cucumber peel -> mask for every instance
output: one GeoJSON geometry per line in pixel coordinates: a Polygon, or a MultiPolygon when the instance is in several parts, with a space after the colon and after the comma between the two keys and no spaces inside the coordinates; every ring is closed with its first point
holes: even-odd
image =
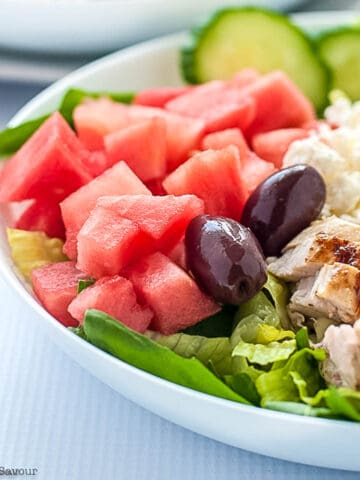
{"type": "Polygon", "coordinates": [[[323,33],[318,40],[318,48],[319,54],[322,59],[328,66],[332,73],[331,88],[340,90],[346,93],[352,101],[360,100],[360,85],[359,81],[360,75],[360,28],[355,26],[345,27],[323,33]]]}
{"type": "Polygon", "coordinates": [[[201,83],[217,79],[229,80],[234,73],[249,66],[256,69],[263,74],[279,69],[285,72],[299,87],[312,102],[317,110],[321,110],[327,103],[327,95],[329,83],[329,71],[325,64],[317,54],[315,43],[299,28],[290,21],[286,16],[267,10],[254,7],[235,8],[222,9],[217,12],[203,26],[193,30],[189,45],[184,47],[181,52],[181,67],[184,78],[190,83],[201,83]]]}

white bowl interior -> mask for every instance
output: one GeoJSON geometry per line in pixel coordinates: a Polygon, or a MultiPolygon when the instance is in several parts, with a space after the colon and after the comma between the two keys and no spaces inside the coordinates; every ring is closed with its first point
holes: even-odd
{"type": "MultiPolygon", "coordinates": [[[[0,226],[0,270],[29,308],[35,310],[43,327],[57,344],[84,367],[113,388],[137,403],[166,418],[190,429],[226,443],[259,453],[308,464],[353,470],[360,470],[360,458],[357,452],[360,441],[360,425],[349,422],[295,416],[246,406],[193,391],[162,380],[126,364],[116,359],[78,338],[53,319],[38,303],[17,273],[10,256],[3,221],[0,226]]],[[[10,124],[15,125],[56,108],[63,93],[70,85],[91,90],[127,91],[152,86],[180,85],[181,81],[178,68],[178,47],[185,39],[184,33],[143,44],[109,56],[74,73],[43,92],[19,112],[10,124]]],[[[337,25],[340,17],[343,23],[353,17],[348,14],[342,16],[337,14],[303,15],[296,18],[299,23],[310,28],[337,25]]]]}

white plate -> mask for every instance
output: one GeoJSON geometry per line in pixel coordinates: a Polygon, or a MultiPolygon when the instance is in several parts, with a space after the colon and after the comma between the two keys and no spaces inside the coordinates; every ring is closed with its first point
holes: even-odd
{"type": "MultiPolygon", "coordinates": [[[[360,442],[360,425],[355,423],[297,416],[246,406],[193,391],[158,378],[119,361],[75,336],[56,321],[39,305],[17,275],[9,254],[3,226],[0,230],[0,268],[7,280],[25,301],[29,307],[37,312],[41,324],[57,344],[87,370],[125,396],[146,408],[178,424],[217,440],[252,451],[288,460],[320,466],[356,470],[360,470],[360,457],[358,453],[360,442]]],[[[63,92],[71,86],[93,89],[125,90],[158,85],[179,85],[180,81],[177,60],[178,47],[185,38],[181,34],[149,42],[109,56],[82,69],[46,90],[27,105],[12,121],[14,125],[55,108],[63,92]]],[[[340,13],[316,16],[312,14],[295,17],[301,25],[313,28],[317,25],[336,26],[340,13]]]]}
{"type": "Polygon", "coordinates": [[[25,51],[77,53],[82,52],[93,53],[108,52],[133,43],[186,28],[198,20],[198,18],[226,5],[256,4],[281,9],[288,9],[302,4],[305,0],[227,0],[224,4],[224,0],[0,0],[0,47],[25,51]]]}

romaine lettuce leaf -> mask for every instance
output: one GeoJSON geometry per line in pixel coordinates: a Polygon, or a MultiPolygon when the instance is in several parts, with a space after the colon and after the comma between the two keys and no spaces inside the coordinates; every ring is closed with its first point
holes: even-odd
{"type": "Polygon", "coordinates": [[[319,361],[324,360],[326,355],[324,350],[312,350],[308,348],[304,348],[294,353],[288,360],[284,366],[262,373],[256,380],[256,387],[261,397],[261,405],[265,405],[269,402],[278,401],[284,401],[297,402],[301,400],[301,396],[311,397],[324,387],[324,381],[321,376],[319,370],[319,361]]]}
{"type": "Polygon", "coordinates": [[[229,339],[225,337],[211,338],[200,336],[189,335],[182,333],[175,334],[167,336],[161,334],[157,332],[147,331],[144,335],[155,342],[168,348],[184,358],[196,358],[208,368],[211,363],[211,368],[221,377],[232,373],[232,362],[231,357],[232,351],[229,339]]]}
{"type": "Polygon", "coordinates": [[[234,349],[232,354],[234,357],[238,356],[245,357],[250,363],[254,363],[258,365],[267,365],[282,360],[287,360],[296,349],[296,342],[293,338],[292,340],[287,340],[280,342],[272,342],[265,345],[261,344],[256,344],[245,342],[241,340],[234,349]]]}
{"type": "Polygon", "coordinates": [[[291,324],[287,312],[287,307],[289,296],[289,292],[287,287],[284,282],[268,272],[268,276],[267,281],[263,288],[265,289],[270,296],[274,304],[276,312],[280,320],[282,328],[287,329],[291,329],[291,324]]]}
{"type": "Polygon", "coordinates": [[[122,360],[138,368],[157,376],[183,386],[205,393],[226,399],[248,404],[250,403],[232,390],[209,370],[196,358],[182,358],[168,348],[158,344],[145,336],[131,330],[118,321],[100,311],[94,310],[88,310],[85,315],[84,330],[88,341],[105,351],[122,360]]]}
{"type": "Polygon", "coordinates": [[[209,338],[220,337],[230,337],[232,331],[232,327],[236,311],[236,307],[232,306],[224,306],[221,311],[185,329],[182,332],[191,335],[197,335],[204,336],[209,338]]]}
{"type": "Polygon", "coordinates": [[[32,269],[40,267],[49,263],[65,261],[68,258],[62,253],[63,244],[62,240],[55,238],[49,238],[42,232],[34,232],[8,228],[7,233],[8,240],[11,251],[12,257],[19,270],[29,282],[32,269]]]}

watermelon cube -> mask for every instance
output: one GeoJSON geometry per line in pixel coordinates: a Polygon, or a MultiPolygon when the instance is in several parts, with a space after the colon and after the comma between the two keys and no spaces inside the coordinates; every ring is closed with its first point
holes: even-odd
{"type": "Polygon", "coordinates": [[[241,171],[243,180],[247,187],[249,195],[253,192],[259,184],[274,173],[277,169],[273,164],[264,160],[260,158],[253,152],[249,151],[249,154],[243,158],[242,167],[241,171]]]}
{"type": "Polygon", "coordinates": [[[168,172],[173,170],[187,159],[191,150],[197,149],[203,136],[204,130],[204,122],[200,119],[186,117],[158,108],[150,107],[146,107],[139,105],[128,106],[131,122],[136,123],[151,118],[158,117],[163,119],[166,123],[167,167],[168,172]]]}
{"type": "Polygon", "coordinates": [[[120,216],[111,210],[100,207],[96,207],[91,213],[79,232],[78,237],[78,254],[77,267],[95,278],[99,278],[118,274],[127,265],[135,260],[141,255],[145,255],[154,250],[153,241],[133,222],[120,216]]]}
{"type": "Polygon", "coordinates": [[[40,127],[9,161],[1,176],[0,189],[0,201],[4,202],[25,200],[43,197],[45,191],[47,197],[60,201],[68,195],[90,181],[92,177],[85,167],[88,153],[82,146],[75,134],[60,114],[56,112],[40,126],[40,127]]]}
{"type": "Polygon", "coordinates": [[[102,175],[94,179],[89,183],[72,194],[61,203],[61,210],[66,230],[66,242],[64,246],[64,251],[70,259],[75,259],[77,254],[77,236],[82,226],[95,206],[98,198],[104,195],[138,194],[151,195],[151,193],[132,171],[125,162],[119,162],[110,169],[106,170],[102,175]]]}
{"type": "Polygon", "coordinates": [[[204,127],[203,121],[196,119],[191,119],[168,112],[160,108],[137,105],[126,105],[114,102],[109,99],[101,98],[102,99],[88,100],[74,109],[74,122],[79,137],[86,147],[91,150],[100,150],[104,149],[104,137],[109,134],[156,117],[164,120],[166,124],[166,137],[167,169],[170,171],[186,160],[189,151],[197,148],[203,135],[204,127]]]}
{"type": "Polygon", "coordinates": [[[104,150],[95,150],[93,151],[89,151],[88,160],[87,158],[86,166],[88,170],[92,175],[94,177],[101,175],[105,170],[109,168],[108,163],[109,163],[108,158],[104,150]]]}
{"type": "Polygon", "coordinates": [[[169,87],[151,88],[140,91],[135,97],[133,103],[139,105],[155,107],[163,108],[167,102],[190,91],[194,87],[188,86],[184,87],[169,87]]]}
{"type": "Polygon", "coordinates": [[[255,69],[251,68],[244,68],[235,74],[228,83],[233,87],[242,88],[247,86],[259,79],[261,76],[259,72],[255,69]]]}
{"type": "Polygon", "coordinates": [[[138,177],[143,181],[147,181],[163,177],[166,172],[166,124],[164,119],[155,117],[109,134],[105,136],[104,142],[109,166],[113,165],[121,160],[125,161],[138,177]]]}
{"type": "Polygon", "coordinates": [[[204,213],[204,205],[203,201],[193,195],[174,196],[172,195],[158,196],[136,195],[124,195],[120,196],[106,196],[99,199],[96,206],[109,210],[120,217],[128,219],[136,225],[154,241],[157,249],[166,252],[170,251],[176,243],[180,241],[184,235],[188,224],[194,217],[204,213]]]}
{"type": "Polygon", "coordinates": [[[301,128],[288,128],[284,129],[280,129],[255,135],[252,140],[252,145],[254,150],[257,155],[265,160],[274,164],[278,168],[282,168],[283,159],[290,145],[293,141],[305,138],[310,134],[308,130],[301,128]]]}
{"type": "Polygon", "coordinates": [[[205,136],[202,141],[202,150],[206,150],[210,149],[219,150],[225,148],[230,145],[235,145],[239,149],[240,157],[241,159],[249,153],[249,148],[247,143],[240,129],[236,128],[232,128],[212,133],[205,136]]]}
{"type": "Polygon", "coordinates": [[[270,131],[276,129],[292,127],[299,127],[304,123],[315,119],[315,114],[314,109],[311,103],[294,83],[282,72],[278,71],[274,71],[260,78],[241,90],[255,101],[256,109],[256,115],[250,126],[246,129],[245,134],[246,138],[251,139],[255,134],[270,131]]]}
{"type": "Polygon", "coordinates": [[[244,95],[241,89],[233,87],[226,82],[218,81],[213,81],[194,88],[188,93],[174,99],[166,104],[166,109],[174,113],[203,120],[205,124],[205,130],[207,133],[234,127],[243,129],[249,126],[255,116],[255,109],[253,99],[244,95]]]}
{"type": "Polygon", "coordinates": [[[113,317],[123,323],[130,328],[141,333],[145,332],[149,325],[153,317],[153,313],[149,307],[140,305],[137,300],[134,288],[131,282],[125,278],[120,276],[114,276],[112,277],[105,277],[99,280],[93,285],[83,290],[69,305],[68,310],[72,317],[83,323],[86,311],[89,309],[97,309],[113,317]]]}
{"type": "Polygon", "coordinates": [[[169,259],[184,270],[188,270],[187,268],[186,255],[186,251],[184,239],[183,239],[175,245],[175,246],[168,254],[169,259]]]}
{"type": "Polygon", "coordinates": [[[231,145],[221,150],[209,150],[196,154],[170,174],[163,182],[164,187],[167,192],[174,195],[194,194],[203,200],[205,205],[205,213],[215,215],[219,215],[239,220],[241,216],[244,205],[248,196],[248,190],[241,173],[241,163],[238,148],[231,145]]]}
{"type": "Polygon", "coordinates": [[[33,201],[26,209],[16,221],[14,228],[22,230],[37,231],[44,232],[49,238],[56,238],[65,239],[65,229],[61,214],[61,212],[59,204],[47,198],[41,198],[33,201]]]}
{"type": "Polygon", "coordinates": [[[77,294],[78,282],[82,279],[86,279],[89,277],[75,268],[75,264],[69,260],[65,262],[55,263],[49,264],[33,270],[31,273],[32,286],[35,294],[40,302],[49,313],[55,317],[58,321],[66,326],[78,326],[78,321],[72,317],[68,311],[68,306],[77,294]]]}
{"type": "Polygon", "coordinates": [[[157,252],[141,259],[138,263],[131,265],[125,273],[133,284],[139,299],[150,307],[154,313],[154,317],[150,325],[151,328],[166,335],[172,334],[197,323],[201,320],[218,312],[221,307],[201,291],[194,280],[182,269],[161,253],[157,252]]]}
{"type": "Polygon", "coordinates": [[[105,97],[97,99],[88,99],[75,108],[73,114],[73,119],[76,131],[81,142],[85,145],[87,149],[96,151],[104,149],[104,144],[103,137],[109,133],[125,128],[129,125],[128,110],[127,105],[115,102],[105,97]]]}

